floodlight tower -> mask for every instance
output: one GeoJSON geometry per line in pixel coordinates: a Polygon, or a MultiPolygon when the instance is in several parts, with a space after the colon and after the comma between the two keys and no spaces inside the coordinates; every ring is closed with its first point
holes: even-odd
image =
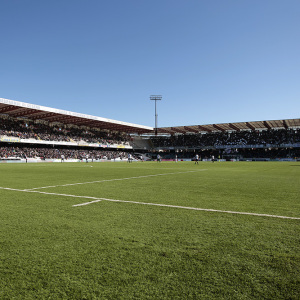
{"type": "Polygon", "coordinates": [[[160,95],[152,95],[150,96],[150,100],[156,101],[155,102],[155,135],[157,135],[157,115],[158,117],[157,112],[157,107],[156,102],[162,100],[162,96],[160,95]]]}

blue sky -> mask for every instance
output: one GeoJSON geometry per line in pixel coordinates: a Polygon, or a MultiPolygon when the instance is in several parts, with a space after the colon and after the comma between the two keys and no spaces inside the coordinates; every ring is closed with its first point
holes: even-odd
{"type": "Polygon", "coordinates": [[[0,0],[0,97],[25,102],[154,127],[154,102],[149,100],[150,95],[162,95],[163,99],[158,105],[158,127],[232,122],[299,118],[300,104],[300,0],[212,0],[109,0],[54,0],[48,1],[34,0],[0,0]]]}

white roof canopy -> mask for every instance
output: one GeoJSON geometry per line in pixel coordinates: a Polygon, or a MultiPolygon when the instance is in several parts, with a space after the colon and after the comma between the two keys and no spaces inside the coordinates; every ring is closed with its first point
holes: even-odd
{"type": "Polygon", "coordinates": [[[1,98],[0,99],[0,114],[4,114],[8,115],[12,117],[25,117],[29,119],[36,120],[44,120],[50,122],[57,122],[67,124],[72,124],[80,126],[82,125],[86,126],[131,133],[142,133],[154,131],[152,127],[134,124],[110,119],[89,115],[58,109],[37,105],[1,98]]]}

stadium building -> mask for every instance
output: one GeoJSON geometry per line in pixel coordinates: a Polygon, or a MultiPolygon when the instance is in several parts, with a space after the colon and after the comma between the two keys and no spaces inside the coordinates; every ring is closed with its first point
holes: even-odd
{"type": "Polygon", "coordinates": [[[62,161],[62,157],[66,161],[97,160],[127,160],[128,152],[136,159],[156,158],[158,151],[164,160],[180,159],[185,160],[192,160],[197,153],[202,160],[209,160],[213,157],[222,160],[294,160],[300,158],[300,119],[295,119],[264,121],[229,123],[157,128],[157,135],[154,128],[150,127],[57,109],[16,101],[0,98],[0,162],[49,161],[62,161]]]}

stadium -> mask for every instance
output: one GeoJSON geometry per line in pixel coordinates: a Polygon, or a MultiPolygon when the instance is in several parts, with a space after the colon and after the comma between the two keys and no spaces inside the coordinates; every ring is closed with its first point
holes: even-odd
{"type": "Polygon", "coordinates": [[[300,205],[299,201],[300,119],[266,120],[249,122],[189,125],[156,128],[6,99],[0,97],[0,186],[1,208],[0,299],[299,299],[300,271],[299,250],[299,237],[300,205]]]}
{"type": "Polygon", "coordinates": [[[160,153],[164,160],[192,160],[199,151],[200,160],[211,160],[212,156],[220,161],[233,160],[262,160],[266,161],[275,160],[297,160],[300,156],[300,119],[247,122],[157,128],[155,131],[150,127],[97,117],[0,98],[1,128],[0,142],[1,140],[1,162],[43,161],[61,161],[62,154],[66,161],[80,161],[87,158],[92,161],[111,160],[117,161],[128,160],[128,153],[132,153],[136,159],[148,160],[156,158],[156,153],[160,153]]]}

